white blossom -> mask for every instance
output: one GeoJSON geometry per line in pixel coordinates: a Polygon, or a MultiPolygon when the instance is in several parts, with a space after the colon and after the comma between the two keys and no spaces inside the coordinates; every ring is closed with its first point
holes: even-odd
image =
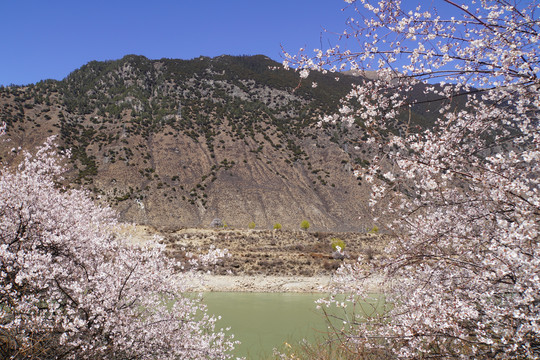
{"type": "MultiPolygon", "coordinates": [[[[9,359],[224,359],[232,357],[226,352],[234,345],[223,333],[214,329],[215,318],[207,314],[204,307],[195,295],[188,295],[195,273],[177,272],[183,265],[166,257],[162,246],[156,243],[136,245],[116,232],[117,225],[112,210],[95,205],[82,190],[59,191],[56,182],[63,170],[57,160],[56,149],[50,139],[34,156],[24,152],[24,160],[16,171],[3,166],[0,175],[0,343],[2,357],[9,359]]],[[[214,248],[204,261],[212,261],[226,253],[214,248]]]]}
{"type": "MultiPolygon", "coordinates": [[[[354,85],[334,114],[324,119],[347,121],[355,117],[363,120],[369,137],[364,143],[379,151],[369,167],[363,171],[363,178],[371,184],[373,193],[369,203],[394,237],[382,258],[368,261],[360,256],[356,264],[343,265],[336,278],[337,290],[353,292],[355,302],[370,298],[365,285],[376,283],[384,293],[389,304],[387,312],[369,319],[348,320],[349,328],[337,334],[350,349],[371,347],[391,351],[399,358],[540,359],[540,187],[538,183],[540,176],[540,50],[537,45],[540,34],[539,0],[509,3],[501,0],[453,2],[444,2],[452,11],[403,10],[400,1],[380,0],[361,0],[353,10],[358,12],[358,22],[348,21],[347,37],[337,37],[331,50],[316,58],[319,66],[356,69],[367,71],[379,69],[378,77],[354,85]],[[416,127],[404,120],[413,108],[420,88],[430,99],[441,99],[431,104],[434,122],[425,127],[416,127]],[[338,44],[355,47],[342,50],[338,44]],[[401,134],[394,138],[388,132],[401,134]]],[[[300,69],[310,62],[305,58],[288,59],[300,69]]]]}

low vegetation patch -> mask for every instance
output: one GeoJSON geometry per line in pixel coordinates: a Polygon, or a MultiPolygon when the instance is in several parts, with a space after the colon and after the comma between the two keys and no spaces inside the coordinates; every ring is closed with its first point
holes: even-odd
{"type": "Polygon", "coordinates": [[[262,230],[256,231],[219,228],[220,229],[184,229],[163,234],[169,255],[183,261],[188,253],[204,253],[212,247],[227,248],[231,256],[221,261],[217,264],[203,269],[217,274],[250,275],[314,276],[330,274],[344,263],[354,262],[358,258],[376,259],[382,256],[382,250],[388,241],[389,237],[380,235],[376,236],[364,233],[311,232],[284,230],[277,231],[269,230],[262,230]],[[345,259],[336,259],[332,256],[336,244],[347,249],[345,259]]]}

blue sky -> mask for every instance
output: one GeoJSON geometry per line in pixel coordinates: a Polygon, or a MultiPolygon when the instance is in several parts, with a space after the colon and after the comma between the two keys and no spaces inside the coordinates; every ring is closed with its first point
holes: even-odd
{"type": "Polygon", "coordinates": [[[0,17],[2,28],[0,39],[0,85],[33,83],[45,79],[62,79],[72,71],[92,60],[103,60],[118,59],[127,54],[143,55],[151,59],[168,58],[192,59],[201,55],[214,57],[222,54],[241,55],[263,54],[280,61],[281,45],[293,53],[300,47],[311,49],[320,47],[320,36],[322,27],[339,32],[345,28],[346,15],[341,10],[346,4],[341,0],[274,0],[270,1],[224,0],[219,1],[179,0],[128,1],[122,0],[0,0],[0,17]]]}

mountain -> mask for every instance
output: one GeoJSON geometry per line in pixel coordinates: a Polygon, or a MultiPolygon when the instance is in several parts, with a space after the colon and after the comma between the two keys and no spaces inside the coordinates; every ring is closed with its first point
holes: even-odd
{"type": "MultiPolygon", "coordinates": [[[[373,155],[360,122],[351,128],[329,124],[317,125],[322,115],[336,113],[341,99],[355,82],[366,81],[363,77],[337,73],[315,74],[301,81],[295,72],[282,69],[279,64],[264,56],[225,56],[187,60],[166,59],[150,60],[142,56],[129,55],[117,61],[90,62],[60,81],[47,80],[29,86],[0,88],[0,119],[7,123],[7,140],[0,144],[0,153],[4,163],[17,164],[21,156],[17,149],[33,149],[51,135],[56,135],[60,149],[71,149],[72,156],[68,164],[67,186],[87,188],[96,201],[108,203],[119,212],[120,220],[169,229],[191,226],[208,226],[215,217],[234,227],[247,227],[252,220],[259,228],[268,228],[278,221],[285,228],[298,229],[301,220],[308,220],[314,230],[357,231],[374,226],[367,203],[369,190],[355,170],[366,166],[373,155]]],[[[419,112],[414,118],[426,121],[425,115],[419,112]]]]}

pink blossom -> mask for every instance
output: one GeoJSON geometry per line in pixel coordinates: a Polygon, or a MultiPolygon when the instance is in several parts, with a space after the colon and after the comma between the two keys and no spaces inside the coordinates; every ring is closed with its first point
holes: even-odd
{"type": "MultiPolygon", "coordinates": [[[[540,175],[540,49],[537,44],[540,33],[539,0],[513,3],[498,0],[458,3],[450,1],[439,2],[450,9],[403,9],[400,1],[351,1],[360,21],[348,21],[347,37],[338,35],[329,51],[320,50],[309,60],[320,68],[334,67],[375,71],[378,75],[355,86],[343,100],[338,116],[345,122],[352,116],[362,119],[371,136],[369,142],[378,153],[364,177],[372,186],[373,194],[370,202],[381,216],[393,238],[383,258],[369,261],[361,258],[358,263],[341,267],[337,280],[337,289],[354,293],[354,303],[370,296],[367,285],[375,283],[391,303],[386,312],[367,320],[349,319],[350,329],[337,335],[354,350],[355,344],[390,350],[400,358],[470,358],[531,359],[540,358],[540,189],[538,182],[540,175]],[[424,97],[432,99],[437,118],[427,127],[413,128],[407,117],[418,101],[418,89],[424,89],[424,97]],[[387,128],[400,134],[394,137],[388,135],[387,128]],[[355,47],[341,50],[340,43],[355,47]],[[447,13],[460,15],[448,18],[447,13]]],[[[290,66],[304,67],[309,63],[307,55],[286,57],[290,66]]]]}
{"type": "MultiPolygon", "coordinates": [[[[178,273],[182,265],[166,257],[161,246],[153,244],[135,245],[115,231],[117,224],[113,212],[108,208],[95,205],[83,191],[74,190],[64,191],[57,186],[57,181],[63,170],[56,154],[56,148],[50,139],[32,156],[28,152],[17,170],[2,167],[0,177],[0,352],[2,358],[15,359],[123,359],[226,359],[231,357],[226,352],[234,345],[223,333],[214,329],[215,318],[208,315],[196,295],[188,295],[192,273],[178,273]]],[[[205,262],[224,254],[215,248],[205,262]]]]}

